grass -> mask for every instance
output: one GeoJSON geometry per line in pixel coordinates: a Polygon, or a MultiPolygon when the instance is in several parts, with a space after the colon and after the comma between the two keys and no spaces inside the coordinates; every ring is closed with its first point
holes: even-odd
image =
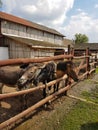
{"type": "MultiPolygon", "coordinates": [[[[43,128],[43,130],[49,130],[47,129],[52,130],[98,130],[98,105],[92,105],[94,104],[84,102],[78,101],[76,105],[66,114],[66,113],[62,107],[62,109],[58,109],[57,113],[52,117],[51,122],[47,120],[47,121],[44,122],[45,124],[43,128]],[[58,123],[57,120],[57,119],[59,119],[58,123]],[[58,116],[59,114],[59,118],[58,116]],[[64,114],[61,114],[62,113],[64,114]]],[[[87,101],[91,101],[95,103],[98,103],[98,87],[96,84],[96,89],[94,89],[91,93],[86,91],[82,92],[82,94],[83,98],[89,100],[87,101]]]]}
{"type": "Polygon", "coordinates": [[[93,106],[95,105],[85,103],[83,102],[79,102],[69,114],[63,119],[62,120],[62,121],[57,129],[58,130],[98,130],[98,106],[93,106]]]}
{"type": "Polygon", "coordinates": [[[98,67],[96,67],[96,71],[95,71],[98,75],[98,67]]]}
{"type": "Polygon", "coordinates": [[[95,103],[98,103],[98,87],[97,85],[96,90],[93,91],[93,93],[89,93],[85,91],[81,94],[86,98],[84,99],[86,99],[95,103]]]}
{"type": "MultiPolygon", "coordinates": [[[[81,102],[82,101],[78,102],[77,106],[76,104],[75,106],[70,112],[69,114],[68,112],[68,115],[62,119],[60,124],[58,128],[56,129],[59,130],[98,130],[98,105],[94,105],[89,103],[81,102]]],[[[82,95],[84,98],[88,100],[98,104],[98,86],[96,86],[96,89],[92,91],[94,92],[90,93],[86,91],[83,92],[82,95]]]]}

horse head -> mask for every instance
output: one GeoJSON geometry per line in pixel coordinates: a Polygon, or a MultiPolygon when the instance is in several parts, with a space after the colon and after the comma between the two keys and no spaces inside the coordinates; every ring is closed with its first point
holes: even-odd
{"type": "Polygon", "coordinates": [[[49,82],[49,81],[53,80],[54,76],[55,69],[55,65],[54,62],[50,62],[48,63],[43,67],[38,75],[33,82],[35,86],[36,85],[37,86],[39,82],[41,82],[45,84],[45,82],[49,82]]]}
{"type": "Polygon", "coordinates": [[[71,61],[67,61],[66,64],[67,68],[66,72],[67,70],[66,74],[67,73],[69,77],[70,77],[76,82],[79,80],[77,75],[74,69],[73,62],[71,61]]]}
{"type": "Polygon", "coordinates": [[[74,81],[78,81],[78,75],[77,77],[75,70],[74,72],[73,62],[71,61],[61,61],[63,62],[60,62],[57,64],[57,68],[56,73],[57,77],[60,77],[64,75],[65,74],[66,74],[74,80],[74,81]]]}
{"type": "MultiPolygon", "coordinates": [[[[30,88],[30,82],[31,84],[33,80],[37,75],[40,71],[40,68],[39,70],[37,64],[31,64],[29,65],[25,68],[25,72],[23,74],[19,79],[17,82],[17,85],[19,90],[22,89],[26,88],[30,88]]],[[[24,68],[24,65],[21,66],[24,68]]]]}

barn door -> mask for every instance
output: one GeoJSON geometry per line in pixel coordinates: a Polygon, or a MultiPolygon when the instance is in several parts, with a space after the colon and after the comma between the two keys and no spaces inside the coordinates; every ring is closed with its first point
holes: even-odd
{"type": "Polygon", "coordinates": [[[8,47],[0,47],[0,60],[10,59],[9,58],[8,47]]]}

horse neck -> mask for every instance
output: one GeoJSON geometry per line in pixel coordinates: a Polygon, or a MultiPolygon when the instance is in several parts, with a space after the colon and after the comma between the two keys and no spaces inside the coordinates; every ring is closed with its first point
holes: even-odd
{"type": "Polygon", "coordinates": [[[21,69],[19,72],[19,77],[21,77],[26,71],[26,69],[21,69]]]}
{"type": "Polygon", "coordinates": [[[56,71],[57,65],[54,61],[53,64],[53,70],[51,72],[51,77],[52,75],[51,79],[55,79],[56,75],[56,71]]]}

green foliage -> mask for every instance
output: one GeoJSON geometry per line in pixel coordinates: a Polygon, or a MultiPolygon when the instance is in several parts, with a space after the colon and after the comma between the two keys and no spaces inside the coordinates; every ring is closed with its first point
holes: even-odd
{"type": "Polygon", "coordinates": [[[80,34],[75,34],[75,42],[76,44],[83,43],[88,43],[89,40],[87,36],[84,34],[78,33],[80,34]]]}

